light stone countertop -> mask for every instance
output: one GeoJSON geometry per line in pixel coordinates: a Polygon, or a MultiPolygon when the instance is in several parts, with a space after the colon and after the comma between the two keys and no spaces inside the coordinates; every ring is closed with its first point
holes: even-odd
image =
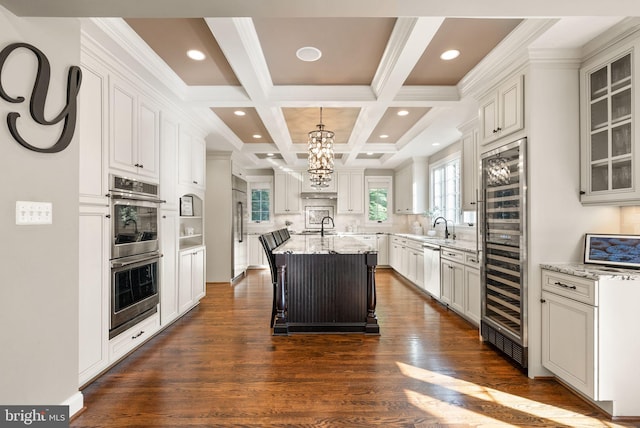
{"type": "Polygon", "coordinates": [[[437,246],[450,248],[473,253],[477,253],[478,251],[477,245],[475,241],[446,239],[439,237],[432,237],[423,235],[419,235],[400,233],[393,233],[392,235],[403,237],[414,240],[429,244],[437,245],[437,246]]]}
{"type": "Polygon", "coordinates": [[[290,239],[285,242],[273,250],[273,254],[356,254],[373,253],[377,253],[376,247],[351,236],[335,235],[331,235],[322,237],[317,235],[291,235],[290,239]]]}
{"type": "Polygon", "coordinates": [[[615,267],[610,267],[592,264],[570,263],[551,263],[549,264],[540,264],[541,268],[552,271],[593,280],[607,279],[628,280],[640,280],[640,271],[632,269],[619,268],[615,267]]]}

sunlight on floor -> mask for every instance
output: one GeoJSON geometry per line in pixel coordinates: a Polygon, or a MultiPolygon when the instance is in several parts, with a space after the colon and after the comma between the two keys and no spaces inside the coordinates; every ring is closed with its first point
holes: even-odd
{"type": "MultiPolygon", "coordinates": [[[[451,423],[453,418],[458,423],[468,420],[478,420],[478,412],[468,408],[473,407],[503,407],[502,415],[510,412],[541,419],[556,426],[572,426],[577,423],[601,424],[608,427],[623,427],[612,422],[605,422],[585,415],[544,403],[532,400],[466,381],[399,362],[396,362],[400,370],[405,376],[451,391],[448,393],[438,393],[438,397],[451,397],[446,401],[411,390],[405,390],[408,401],[417,407],[443,422],[451,423]],[[474,416],[465,416],[472,413],[474,416]]],[[[489,426],[520,427],[491,417],[484,416],[485,422],[489,426]]]]}

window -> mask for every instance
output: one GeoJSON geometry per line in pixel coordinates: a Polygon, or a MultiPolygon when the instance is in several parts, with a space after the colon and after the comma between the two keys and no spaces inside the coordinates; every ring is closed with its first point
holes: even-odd
{"type": "Polygon", "coordinates": [[[249,221],[253,223],[267,223],[272,221],[271,209],[272,201],[272,181],[265,181],[265,177],[259,177],[260,181],[251,181],[253,178],[249,178],[250,219],[249,221]]]}
{"type": "Polygon", "coordinates": [[[435,215],[444,217],[456,223],[460,223],[461,204],[460,175],[460,153],[455,153],[440,161],[435,163],[430,167],[431,197],[430,204],[431,210],[435,215]]]}
{"type": "Polygon", "coordinates": [[[392,177],[385,176],[379,177],[369,176],[371,177],[365,177],[366,181],[367,209],[367,222],[380,224],[383,223],[389,223],[393,220],[391,219],[392,195],[392,177]]]}

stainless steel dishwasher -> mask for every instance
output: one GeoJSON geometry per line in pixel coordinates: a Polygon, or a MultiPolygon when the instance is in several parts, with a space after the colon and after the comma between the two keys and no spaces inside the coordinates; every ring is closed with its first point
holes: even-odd
{"type": "Polygon", "coordinates": [[[440,247],[437,245],[427,244],[423,244],[424,262],[424,289],[435,298],[439,300],[441,299],[440,275],[440,247]]]}

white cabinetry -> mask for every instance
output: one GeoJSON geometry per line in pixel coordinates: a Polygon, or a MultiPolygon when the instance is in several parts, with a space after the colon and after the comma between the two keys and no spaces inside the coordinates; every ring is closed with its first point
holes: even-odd
{"type": "Polygon", "coordinates": [[[79,385],[86,383],[108,366],[109,362],[108,347],[110,279],[109,269],[107,264],[110,256],[110,224],[107,207],[87,207],[81,206],[79,218],[79,324],[78,338],[79,344],[79,385]]]}
{"type": "Polygon", "coordinates": [[[360,214],[364,213],[364,171],[339,171],[337,174],[337,191],[338,195],[337,202],[337,214],[360,214]]]}
{"type": "Polygon", "coordinates": [[[180,314],[187,311],[197,304],[200,299],[205,295],[205,274],[204,270],[205,250],[203,246],[179,252],[179,270],[178,293],[178,305],[180,314]]]}
{"type": "Polygon", "coordinates": [[[161,249],[163,256],[161,260],[160,301],[160,322],[163,327],[176,319],[178,315],[178,293],[177,270],[177,257],[179,245],[178,242],[179,218],[176,211],[163,211],[161,214],[161,249]]]}
{"type": "Polygon", "coordinates": [[[636,371],[637,357],[640,353],[640,342],[629,337],[630,327],[640,324],[640,316],[637,310],[637,303],[640,299],[640,282],[623,275],[594,275],[592,279],[570,275],[543,269],[542,274],[542,364],[566,383],[594,401],[613,401],[611,416],[640,416],[640,372],[636,371]]]}
{"type": "Polygon", "coordinates": [[[109,359],[114,363],[131,351],[142,344],[149,339],[160,329],[159,315],[156,313],[115,337],[109,341],[109,359]]]}
{"type": "Polygon", "coordinates": [[[411,164],[404,167],[395,173],[395,179],[394,197],[395,201],[395,214],[422,214],[427,210],[428,200],[427,196],[428,170],[426,159],[416,158],[411,164]]]}
{"type": "Polygon", "coordinates": [[[450,248],[442,247],[441,252],[441,300],[458,313],[476,325],[479,325],[480,320],[481,302],[481,295],[479,263],[479,257],[474,253],[468,253],[450,248]]]}
{"type": "Polygon", "coordinates": [[[421,288],[424,288],[424,273],[423,250],[422,242],[403,237],[391,236],[390,245],[390,263],[394,270],[421,288]]]}
{"type": "Polygon", "coordinates": [[[179,153],[178,176],[180,184],[198,189],[204,189],[205,185],[205,145],[203,140],[193,136],[182,127],[179,134],[179,153]]]}
{"type": "Polygon", "coordinates": [[[163,113],[161,116],[161,132],[160,159],[161,172],[159,183],[160,198],[166,201],[162,209],[177,210],[179,201],[177,188],[178,180],[178,149],[179,127],[178,123],[172,120],[168,115],[163,113]]]}
{"type": "Polygon", "coordinates": [[[636,204],[640,196],[640,185],[638,181],[640,174],[640,151],[636,147],[638,132],[634,115],[640,108],[640,98],[634,95],[635,83],[640,65],[637,54],[639,44],[637,40],[604,52],[583,65],[581,73],[581,201],[585,204],[612,204],[621,205],[636,204]]]}
{"type": "Polygon", "coordinates": [[[296,214],[301,212],[301,205],[300,194],[302,186],[302,172],[296,172],[292,171],[288,172],[282,172],[276,171],[274,174],[274,214],[296,214]]]}
{"type": "Polygon", "coordinates": [[[153,102],[141,95],[137,89],[123,79],[110,75],[110,82],[110,167],[116,169],[152,178],[157,180],[159,176],[159,119],[160,109],[153,102]]]}
{"type": "Polygon", "coordinates": [[[82,63],[83,73],[82,89],[79,94],[79,108],[82,113],[82,119],[78,121],[79,137],[79,191],[81,204],[97,204],[105,206],[110,203],[106,196],[108,189],[108,181],[107,166],[103,159],[108,159],[108,129],[102,125],[108,121],[108,81],[107,72],[91,58],[83,55],[82,63]]]}
{"type": "Polygon", "coordinates": [[[377,234],[376,237],[377,242],[378,258],[378,266],[389,266],[389,236],[385,234],[377,234]]]}
{"type": "Polygon", "coordinates": [[[266,259],[266,255],[262,246],[259,240],[259,235],[248,235],[249,266],[250,267],[263,267],[268,266],[268,262],[266,259]]]}
{"type": "Polygon", "coordinates": [[[479,104],[480,130],[480,144],[487,144],[524,128],[524,105],[523,100],[524,80],[522,75],[518,74],[508,79],[480,100],[479,104]]]}
{"type": "Polygon", "coordinates": [[[459,130],[463,133],[461,140],[462,146],[462,164],[461,168],[462,180],[462,209],[465,211],[476,211],[477,205],[478,179],[479,172],[478,168],[477,145],[478,131],[475,126],[476,120],[459,130]]]}

